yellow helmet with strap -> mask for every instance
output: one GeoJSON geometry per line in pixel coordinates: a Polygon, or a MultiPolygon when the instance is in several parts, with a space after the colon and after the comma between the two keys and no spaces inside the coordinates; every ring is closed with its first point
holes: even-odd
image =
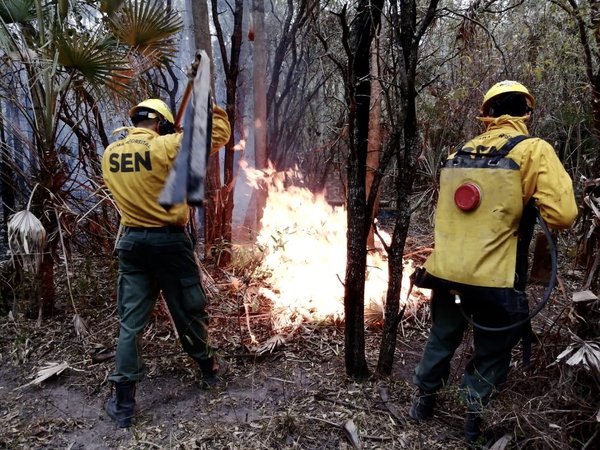
{"type": "Polygon", "coordinates": [[[529,108],[533,109],[535,106],[535,99],[524,85],[518,82],[509,80],[504,80],[492,86],[486,93],[482,102],[481,111],[482,115],[487,115],[489,104],[491,100],[499,95],[512,92],[520,93],[525,96],[529,108]]]}
{"type": "Polygon", "coordinates": [[[154,111],[158,113],[166,120],[172,124],[174,124],[174,118],[172,113],[170,109],[165,102],[159,99],[152,98],[145,100],[133,107],[129,111],[129,116],[132,117],[135,115],[138,110],[143,109],[150,110],[154,111]]]}

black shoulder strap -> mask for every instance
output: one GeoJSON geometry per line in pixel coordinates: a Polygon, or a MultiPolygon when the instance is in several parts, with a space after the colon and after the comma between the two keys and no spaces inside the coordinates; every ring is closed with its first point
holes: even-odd
{"type": "Polygon", "coordinates": [[[494,156],[499,156],[503,157],[507,155],[515,146],[524,140],[531,138],[531,136],[519,135],[514,137],[513,137],[506,142],[503,147],[502,146],[494,156]]]}
{"type": "Polygon", "coordinates": [[[524,140],[531,138],[531,136],[519,135],[509,139],[500,149],[493,152],[487,153],[468,152],[464,151],[464,145],[460,147],[458,151],[456,152],[456,156],[462,156],[462,155],[488,158],[492,158],[496,160],[504,157],[518,144],[524,140]]]}

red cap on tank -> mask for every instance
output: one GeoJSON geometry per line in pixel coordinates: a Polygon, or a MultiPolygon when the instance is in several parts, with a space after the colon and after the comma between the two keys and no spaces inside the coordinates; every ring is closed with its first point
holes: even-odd
{"type": "Polygon", "coordinates": [[[466,212],[471,211],[475,209],[479,206],[481,199],[481,192],[479,187],[476,183],[468,182],[464,183],[457,188],[454,195],[454,199],[455,203],[459,209],[466,212]]]}

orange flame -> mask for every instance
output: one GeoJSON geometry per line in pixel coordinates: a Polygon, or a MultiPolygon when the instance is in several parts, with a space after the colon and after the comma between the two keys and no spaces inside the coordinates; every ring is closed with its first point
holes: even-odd
{"type": "MultiPolygon", "coordinates": [[[[314,193],[303,187],[295,185],[285,186],[292,179],[303,181],[298,171],[278,172],[270,165],[263,171],[250,168],[243,164],[242,168],[251,187],[265,186],[268,192],[260,230],[256,243],[264,252],[261,269],[267,274],[266,283],[270,286],[261,288],[259,293],[272,301],[274,306],[274,327],[278,329],[308,321],[342,320],[344,313],[343,299],[346,264],[346,249],[347,215],[345,208],[330,206],[323,193],[314,193]]],[[[366,316],[373,315],[382,319],[388,280],[387,257],[382,251],[368,253],[365,295],[366,316]]],[[[380,233],[389,243],[389,235],[380,229],[380,233]]],[[[411,273],[408,268],[404,273],[411,273]]],[[[404,292],[402,299],[407,298],[404,292]]]]}

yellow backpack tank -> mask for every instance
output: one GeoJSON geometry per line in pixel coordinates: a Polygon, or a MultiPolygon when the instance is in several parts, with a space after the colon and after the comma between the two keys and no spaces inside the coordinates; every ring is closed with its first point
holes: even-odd
{"type": "Polygon", "coordinates": [[[476,286],[501,288],[514,287],[517,256],[518,232],[523,210],[521,177],[518,164],[505,156],[527,136],[517,136],[509,139],[501,148],[462,148],[446,161],[440,176],[440,190],[435,219],[435,249],[424,265],[428,273],[442,280],[476,286]]]}

